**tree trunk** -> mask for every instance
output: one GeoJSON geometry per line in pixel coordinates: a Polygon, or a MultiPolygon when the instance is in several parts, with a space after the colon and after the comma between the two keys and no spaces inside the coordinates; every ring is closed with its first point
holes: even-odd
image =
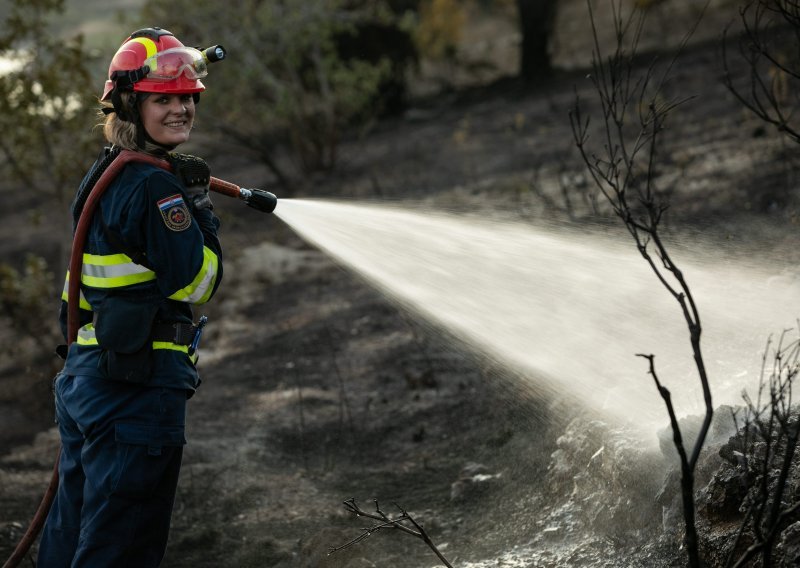
{"type": "Polygon", "coordinates": [[[552,73],[552,66],[548,46],[554,25],[556,12],[557,0],[516,0],[522,38],[521,45],[521,54],[519,75],[527,81],[544,77],[552,73]]]}

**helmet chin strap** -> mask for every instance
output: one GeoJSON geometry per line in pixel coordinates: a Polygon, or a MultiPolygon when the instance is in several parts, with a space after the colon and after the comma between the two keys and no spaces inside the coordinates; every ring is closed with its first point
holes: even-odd
{"type": "Polygon", "coordinates": [[[132,92],[129,101],[131,119],[127,121],[134,123],[136,130],[136,141],[137,147],[141,150],[146,150],[146,141],[151,140],[145,129],[141,117],[140,110],[140,104],[150,95],[147,93],[142,93],[132,92]]]}
{"type": "Polygon", "coordinates": [[[138,140],[140,133],[144,132],[144,139],[151,144],[155,146],[160,150],[163,150],[165,153],[169,153],[177,147],[177,144],[169,145],[158,142],[153,139],[140,123],[137,126],[137,144],[141,150],[146,150],[145,144],[140,144],[138,140]]]}

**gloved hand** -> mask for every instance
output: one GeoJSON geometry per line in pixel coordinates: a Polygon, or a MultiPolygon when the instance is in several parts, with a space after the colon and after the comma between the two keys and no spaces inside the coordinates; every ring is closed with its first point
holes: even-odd
{"type": "Polygon", "coordinates": [[[210,179],[210,169],[204,160],[198,157],[186,154],[171,153],[169,159],[173,168],[173,172],[182,183],[185,189],[192,206],[197,211],[205,209],[214,209],[209,195],[210,179]]]}

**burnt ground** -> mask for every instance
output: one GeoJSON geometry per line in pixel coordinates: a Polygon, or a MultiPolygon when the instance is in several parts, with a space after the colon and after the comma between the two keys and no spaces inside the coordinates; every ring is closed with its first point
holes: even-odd
{"type": "MultiPolygon", "coordinates": [[[[396,513],[395,502],[422,523],[455,566],[496,558],[533,544],[539,550],[497,566],[666,566],[675,561],[678,545],[658,531],[597,529],[573,535],[551,522],[575,487],[553,483],[553,456],[568,423],[583,411],[564,401],[532,399],[516,389],[512,373],[467,349],[444,330],[425,323],[307,245],[279,221],[229,203],[218,203],[227,253],[226,282],[214,304],[200,367],[205,382],[190,404],[186,451],[166,566],[363,566],[434,566],[438,560],[423,543],[386,529],[333,556],[327,550],[356,538],[371,521],[352,518],[340,503],[354,497],[368,511],[376,498],[385,512],[396,513]]],[[[296,189],[297,196],[342,196],[360,199],[412,200],[417,205],[535,220],[545,218],[577,223],[588,217],[588,185],[582,182],[566,117],[575,83],[585,86],[585,71],[560,76],[545,88],[507,81],[418,105],[403,117],[379,123],[366,137],[342,144],[342,169],[296,189]],[[566,180],[571,209],[566,207],[560,181],[566,180]]],[[[675,181],[667,231],[698,233],[750,251],[768,242],[784,264],[796,256],[794,173],[790,147],[746,114],[720,84],[716,49],[706,46],[687,54],[668,89],[699,96],[675,111],[666,139],[662,182],[675,181]]],[[[0,387],[0,553],[7,554],[39,500],[51,468],[57,444],[50,418],[48,384],[56,362],[17,353],[3,364],[0,387]]],[[[61,235],[38,229],[27,219],[36,201],[5,192],[3,253],[18,259],[24,251],[52,251],[61,235]]],[[[218,177],[271,188],[268,172],[238,156],[219,156],[213,164],[218,177]]],[[[650,518],[644,525],[658,524],[661,509],[633,500],[650,518]]]]}

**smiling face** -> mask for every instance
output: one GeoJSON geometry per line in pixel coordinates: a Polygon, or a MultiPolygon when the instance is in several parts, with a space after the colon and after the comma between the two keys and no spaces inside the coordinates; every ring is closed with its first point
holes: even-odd
{"type": "Polygon", "coordinates": [[[156,143],[168,147],[174,147],[188,140],[192,127],[195,114],[195,107],[193,98],[191,94],[169,94],[153,93],[141,103],[140,112],[143,126],[148,134],[156,143]]]}

